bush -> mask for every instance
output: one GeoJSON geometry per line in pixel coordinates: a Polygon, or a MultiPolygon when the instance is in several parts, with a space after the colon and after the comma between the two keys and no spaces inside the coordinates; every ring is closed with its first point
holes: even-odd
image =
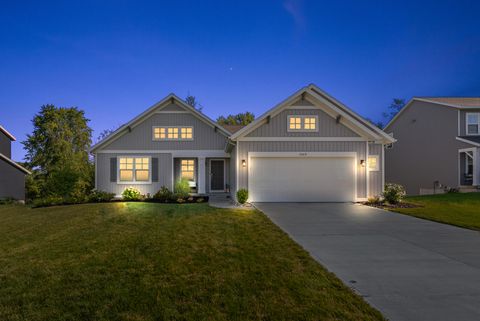
{"type": "Polygon", "coordinates": [[[58,205],[62,205],[66,203],[65,199],[61,197],[57,196],[47,196],[47,197],[36,199],[32,202],[32,207],[45,207],[58,205]]]}
{"type": "Polygon", "coordinates": [[[390,183],[385,185],[385,189],[382,195],[387,202],[391,204],[397,204],[402,201],[404,197],[406,194],[405,190],[403,186],[398,184],[392,184],[390,183]]]}
{"type": "Polygon", "coordinates": [[[9,205],[18,203],[18,201],[16,199],[9,197],[5,198],[0,199],[0,205],[9,205]]]}
{"type": "Polygon", "coordinates": [[[167,202],[171,200],[173,198],[173,194],[166,186],[162,186],[158,192],[153,196],[153,199],[163,202],[167,202]]]}
{"type": "Polygon", "coordinates": [[[88,197],[88,201],[91,202],[108,202],[112,200],[115,196],[115,194],[114,193],[110,193],[103,191],[93,190],[88,197]]]}
{"type": "Polygon", "coordinates": [[[367,201],[367,204],[377,204],[379,205],[383,203],[383,201],[378,194],[377,196],[369,197],[367,201]]]}
{"type": "Polygon", "coordinates": [[[122,192],[122,196],[123,200],[128,201],[137,201],[141,199],[141,194],[139,190],[133,187],[128,187],[122,192]]]}
{"type": "Polygon", "coordinates": [[[237,199],[240,204],[245,204],[248,199],[248,190],[246,189],[241,189],[237,191],[236,195],[237,199]]]}
{"type": "Polygon", "coordinates": [[[187,180],[188,179],[182,178],[175,183],[174,191],[176,195],[177,198],[185,198],[189,196],[190,190],[189,181],[187,180]]]}

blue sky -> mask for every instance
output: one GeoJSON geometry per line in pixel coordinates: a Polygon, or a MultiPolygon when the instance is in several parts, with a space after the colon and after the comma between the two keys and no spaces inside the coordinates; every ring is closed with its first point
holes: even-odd
{"type": "MultiPolygon", "coordinates": [[[[197,97],[207,115],[213,118],[223,114],[251,111],[258,115],[303,86],[313,82],[362,115],[377,119],[394,97],[431,96],[480,96],[480,1],[330,1],[296,0],[261,1],[40,1],[1,1],[0,26],[0,123],[22,141],[31,130],[31,120],[41,105],[51,103],[60,106],[77,106],[85,110],[96,137],[103,129],[115,127],[129,120],[172,91],[183,98],[189,93],[197,97]]],[[[15,142],[13,149],[13,159],[22,160],[24,154],[21,143],[15,142]]]]}

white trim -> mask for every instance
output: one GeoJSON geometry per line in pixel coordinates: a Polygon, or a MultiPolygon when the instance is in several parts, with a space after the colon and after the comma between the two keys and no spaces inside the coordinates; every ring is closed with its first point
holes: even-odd
{"type": "MultiPolygon", "coordinates": [[[[239,171],[244,167],[240,167],[239,164],[239,149],[240,141],[237,141],[236,145],[235,146],[236,150],[235,154],[236,162],[236,170],[235,193],[234,198],[236,201],[236,192],[238,191],[239,183],[239,171]]],[[[248,164],[247,165],[248,167],[248,164]]]]}
{"type": "Polygon", "coordinates": [[[314,133],[319,131],[318,119],[318,115],[302,115],[291,114],[287,115],[287,132],[291,132],[293,133],[297,132],[302,133],[314,133]],[[305,118],[314,118],[315,120],[315,129],[308,129],[304,128],[305,124],[305,118]],[[299,129],[291,129],[290,126],[290,119],[292,118],[300,118],[300,124],[301,128],[299,129]]]}
{"type": "Polygon", "coordinates": [[[471,141],[470,140],[459,137],[456,137],[456,140],[466,143],[470,144],[474,146],[480,147],[480,143],[478,143],[471,141]]]}
{"type": "Polygon", "coordinates": [[[225,192],[226,186],[226,164],[225,159],[221,159],[216,158],[212,159],[209,159],[209,192],[217,193],[218,192],[225,192]],[[219,190],[213,190],[211,187],[212,175],[211,164],[212,160],[215,161],[222,161],[223,163],[223,169],[224,173],[223,178],[223,189],[219,190]]]}
{"type": "MultiPolygon", "coordinates": [[[[194,126],[162,126],[154,125],[156,126],[152,126],[152,141],[157,141],[161,142],[166,141],[193,141],[194,139],[194,126]],[[155,138],[155,128],[166,128],[164,129],[171,128],[176,128],[178,129],[177,133],[178,133],[179,138],[155,138]],[[184,128],[192,128],[192,138],[181,138],[181,129],[184,128]]],[[[168,135],[168,131],[167,129],[166,135],[168,135]]]]}
{"type": "Polygon", "coordinates": [[[310,158],[321,157],[352,157],[354,161],[354,190],[353,201],[356,202],[361,201],[365,198],[358,198],[357,184],[358,170],[358,156],[356,152],[248,152],[247,156],[248,160],[247,166],[248,170],[247,175],[247,186],[248,190],[251,190],[250,185],[251,181],[250,176],[250,170],[251,158],[275,158],[279,157],[286,158],[286,157],[293,158],[305,158],[312,157],[310,158]]]}
{"type": "MultiPolygon", "coordinates": [[[[458,149],[458,167],[459,167],[458,171],[458,175],[459,187],[461,184],[461,180],[460,167],[461,169],[460,162],[460,154],[463,153],[471,152],[472,154],[472,162],[473,166],[472,171],[472,186],[477,186],[478,184],[477,179],[478,181],[478,174],[477,161],[478,163],[477,156],[477,150],[478,149],[475,147],[470,148],[458,149]]],[[[467,161],[465,165],[466,167],[467,165],[467,161]]]]}
{"type": "Polygon", "coordinates": [[[151,156],[143,155],[144,156],[138,155],[120,155],[116,157],[117,161],[117,184],[120,185],[148,185],[152,184],[152,158],[151,156]],[[120,181],[120,158],[134,158],[133,163],[134,165],[132,170],[133,172],[133,177],[135,180],[135,173],[136,169],[135,162],[135,158],[147,158],[150,160],[148,161],[149,167],[149,180],[147,181],[120,181]]]}
{"type": "Polygon", "coordinates": [[[284,108],[287,110],[303,110],[301,109],[310,110],[317,110],[318,108],[317,106],[307,105],[305,106],[294,105],[284,108]]]}
{"type": "Polygon", "coordinates": [[[480,135],[480,112],[467,112],[465,115],[465,135],[468,136],[476,136],[480,135]],[[468,131],[468,127],[469,123],[468,122],[468,117],[471,115],[476,115],[477,117],[477,123],[471,125],[477,125],[477,133],[470,134],[468,131]]]}
{"type": "Polygon", "coordinates": [[[381,189],[382,193],[384,192],[385,184],[385,147],[386,146],[382,145],[382,155],[381,153],[382,161],[382,185],[381,189]]]}
{"type": "Polygon", "coordinates": [[[100,154],[159,154],[172,154],[172,157],[207,157],[230,158],[230,154],[225,152],[224,150],[102,150],[95,153],[100,154]]]}
{"type": "Polygon", "coordinates": [[[474,147],[472,147],[470,148],[459,149],[458,152],[460,153],[465,152],[469,152],[474,151],[477,149],[474,147]]]}
{"type": "Polygon", "coordinates": [[[16,141],[16,138],[2,126],[0,124],[0,131],[4,133],[11,141],[16,141]]]}
{"type": "Polygon", "coordinates": [[[97,160],[98,158],[96,154],[93,155],[94,159],[95,173],[95,180],[94,187],[95,185],[95,190],[97,190],[97,184],[98,180],[97,178],[98,164],[97,166],[98,161],[97,160]]]}
{"type": "Polygon", "coordinates": [[[368,141],[368,138],[358,137],[304,137],[297,136],[299,137],[284,136],[286,137],[243,137],[238,139],[237,141],[330,141],[328,142],[335,141],[343,142],[348,141],[368,141]]]}
{"type": "Polygon", "coordinates": [[[1,153],[0,154],[0,159],[2,159],[13,166],[26,174],[31,174],[31,172],[11,159],[1,153]]]}
{"type": "Polygon", "coordinates": [[[367,140],[366,144],[365,169],[366,187],[366,195],[367,199],[369,196],[369,192],[370,188],[369,183],[369,176],[370,178],[369,172],[370,172],[368,167],[369,149],[369,143],[367,140]]]}

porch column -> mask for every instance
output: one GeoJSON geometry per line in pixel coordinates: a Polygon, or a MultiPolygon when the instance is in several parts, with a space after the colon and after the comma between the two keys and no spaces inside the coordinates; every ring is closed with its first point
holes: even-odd
{"type": "Polygon", "coordinates": [[[206,168],[205,169],[206,162],[205,157],[199,157],[198,160],[198,193],[200,194],[204,194],[206,191],[206,178],[205,180],[206,168]]]}

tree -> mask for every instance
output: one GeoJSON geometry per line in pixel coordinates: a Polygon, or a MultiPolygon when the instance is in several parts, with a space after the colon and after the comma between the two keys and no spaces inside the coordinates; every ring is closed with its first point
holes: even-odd
{"type": "Polygon", "coordinates": [[[386,123],[388,123],[405,105],[405,99],[398,98],[394,98],[392,101],[392,102],[388,108],[388,111],[383,113],[382,115],[385,120],[386,118],[386,123]]]}
{"type": "Polygon", "coordinates": [[[96,141],[99,142],[101,141],[110,135],[116,130],[112,128],[110,129],[104,129],[98,136],[96,141]]]}
{"type": "Polygon", "coordinates": [[[76,198],[84,197],[93,184],[93,165],[89,160],[88,150],[90,147],[92,130],[88,125],[89,120],[85,118],[84,112],[75,107],[65,108],[58,108],[53,105],[43,105],[39,113],[35,115],[32,121],[34,129],[32,134],[27,136],[27,140],[23,142],[26,153],[25,159],[29,168],[35,170],[35,181],[37,185],[40,197],[51,196],[56,196],[76,198]]]}
{"type": "Polygon", "coordinates": [[[247,112],[243,113],[239,113],[235,115],[221,116],[219,116],[216,120],[218,124],[223,125],[247,125],[255,120],[255,115],[252,113],[247,111],[247,112]]]}
{"type": "Polygon", "coordinates": [[[185,97],[185,102],[192,107],[200,111],[200,113],[203,109],[203,107],[196,99],[196,97],[189,94],[188,94],[186,98],[185,97]]]}

